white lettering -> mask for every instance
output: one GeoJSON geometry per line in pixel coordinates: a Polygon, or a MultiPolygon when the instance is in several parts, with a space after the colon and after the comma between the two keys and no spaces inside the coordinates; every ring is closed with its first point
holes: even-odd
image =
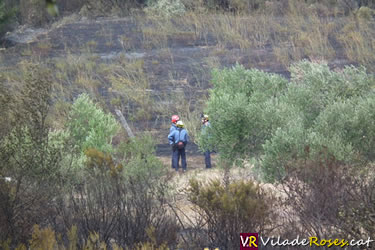
{"type": "Polygon", "coordinates": [[[246,246],[249,240],[249,237],[245,237],[245,242],[242,235],[241,237],[240,235],[241,241],[241,243],[243,247],[247,247],[246,246]]]}
{"type": "Polygon", "coordinates": [[[276,242],[275,241],[274,242],[272,238],[271,242],[272,247],[273,246],[280,245],[280,237],[279,235],[276,242]]]}
{"type": "Polygon", "coordinates": [[[270,239],[271,238],[267,237],[267,241],[265,241],[264,242],[263,237],[260,237],[261,240],[263,245],[266,246],[268,243],[270,239]]]}
{"type": "Polygon", "coordinates": [[[310,243],[306,240],[308,239],[303,239],[301,242],[301,244],[304,246],[306,246],[310,243]]]}
{"type": "Polygon", "coordinates": [[[280,244],[283,246],[288,246],[290,244],[288,240],[287,239],[285,240],[280,244]]]}
{"type": "Polygon", "coordinates": [[[307,246],[309,243],[307,239],[300,239],[299,236],[298,234],[296,238],[291,241],[287,239],[283,240],[280,239],[280,235],[276,238],[271,238],[267,237],[267,238],[260,237],[262,244],[262,245],[267,246],[267,245],[270,241],[273,247],[278,246],[298,246],[302,245],[303,246],[307,246]]]}
{"type": "Polygon", "coordinates": [[[297,238],[292,241],[291,244],[293,246],[299,245],[299,235],[297,235],[297,238]]]}
{"type": "Polygon", "coordinates": [[[371,240],[370,236],[366,242],[368,243],[366,243],[367,247],[370,247],[370,242],[373,242],[375,240],[371,240]]]}

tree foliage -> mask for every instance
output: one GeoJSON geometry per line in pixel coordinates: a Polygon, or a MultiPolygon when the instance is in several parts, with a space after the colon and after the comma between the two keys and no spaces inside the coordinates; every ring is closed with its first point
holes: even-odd
{"type": "MultiPolygon", "coordinates": [[[[16,7],[12,7],[7,6],[4,0],[0,0],[0,36],[4,34],[6,30],[6,28],[16,13],[16,7]]],[[[13,6],[13,4],[11,5],[13,6]]]]}
{"type": "Polygon", "coordinates": [[[111,143],[113,137],[119,129],[120,127],[115,118],[110,114],[105,113],[103,110],[96,106],[87,94],[81,94],[76,100],[72,106],[67,126],[74,143],[73,144],[82,152],[89,148],[93,148],[108,153],[113,152],[113,148],[111,143]]]}
{"type": "Polygon", "coordinates": [[[374,161],[374,155],[372,149],[375,145],[374,125],[375,108],[374,77],[367,74],[364,68],[347,67],[340,71],[331,71],[327,64],[303,61],[292,65],[291,70],[291,78],[290,82],[280,76],[266,73],[256,70],[247,70],[238,65],[231,69],[214,70],[212,80],[214,87],[210,94],[207,110],[211,117],[211,124],[210,137],[201,139],[209,141],[211,146],[218,148],[223,158],[234,162],[238,159],[245,159],[251,157],[257,158],[267,179],[272,180],[283,178],[287,169],[296,167],[296,160],[319,159],[324,151],[327,157],[332,157],[346,164],[366,164],[374,161]]]}
{"type": "Polygon", "coordinates": [[[237,65],[231,69],[213,70],[212,82],[214,86],[210,93],[210,97],[207,104],[207,112],[210,116],[211,126],[201,139],[201,145],[205,145],[209,148],[214,148],[218,150],[223,159],[233,163],[236,159],[241,159],[245,158],[251,154],[258,154],[262,149],[262,145],[270,136],[273,126],[269,121],[268,113],[272,112],[271,107],[273,100],[285,90],[287,85],[287,80],[277,75],[269,74],[256,70],[246,70],[242,65],[237,65]]]}
{"type": "MultiPolygon", "coordinates": [[[[284,175],[286,169],[297,167],[293,162],[298,159],[317,160],[323,157],[329,158],[333,157],[342,164],[361,165],[370,163],[375,159],[371,149],[374,145],[374,134],[375,124],[373,123],[375,98],[373,76],[366,74],[365,69],[361,68],[347,67],[340,72],[331,71],[326,64],[309,63],[305,61],[294,65],[291,69],[292,80],[287,92],[278,100],[281,107],[289,107],[288,112],[292,117],[280,124],[278,128],[272,132],[272,137],[264,145],[264,152],[262,162],[262,167],[269,178],[279,178],[284,175]]],[[[278,114],[280,110],[276,104],[274,113],[278,114]]]]}

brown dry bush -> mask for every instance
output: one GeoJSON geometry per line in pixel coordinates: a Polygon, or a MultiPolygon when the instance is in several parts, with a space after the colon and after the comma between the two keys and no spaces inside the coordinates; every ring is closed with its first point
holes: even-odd
{"type": "Polygon", "coordinates": [[[76,224],[78,233],[78,245],[83,246],[85,240],[95,231],[98,235],[98,240],[107,244],[114,242],[118,245],[131,249],[140,243],[148,241],[150,237],[148,231],[154,228],[151,233],[155,238],[155,244],[159,246],[163,244],[171,245],[175,244],[178,227],[174,218],[169,215],[166,209],[167,186],[160,176],[156,173],[160,168],[157,160],[141,152],[136,152],[131,149],[125,154],[126,160],[126,165],[119,164],[109,155],[92,148],[85,151],[87,162],[83,173],[85,177],[83,181],[74,186],[68,198],[63,198],[56,208],[59,218],[53,228],[58,228],[59,223],[64,225],[60,234],[76,224]],[[160,177],[160,182],[154,179],[160,177]]]}
{"type": "Polygon", "coordinates": [[[199,247],[207,246],[212,247],[217,247],[225,249],[234,249],[238,248],[239,240],[239,233],[244,232],[257,232],[260,234],[267,234],[272,232],[272,217],[274,213],[273,209],[272,194],[267,193],[256,184],[250,181],[246,182],[243,181],[233,182],[226,186],[221,183],[217,180],[212,182],[206,186],[195,180],[191,180],[189,190],[188,188],[189,200],[195,207],[194,209],[198,216],[198,221],[203,223],[198,229],[203,231],[203,241],[199,242],[197,238],[195,240],[199,247]]]}
{"type": "Polygon", "coordinates": [[[374,237],[374,229],[375,225],[374,214],[375,196],[373,171],[356,165],[345,165],[331,156],[323,151],[318,160],[299,161],[295,163],[298,167],[288,170],[288,176],[281,182],[285,197],[279,200],[284,215],[282,217],[285,224],[283,231],[285,237],[295,237],[298,235],[314,235],[317,237],[335,237],[365,239],[368,237],[374,237]]]}
{"type": "Polygon", "coordinates": [[[10,116],[12,118],[10,123],[12,127],[0,142],[0,158],[2,162],[0,169],[1,174],[12,179],[8,182],[2,181],[0,193],[2,198],[2,204],[0,207],[0,220],[4,222],[0,227],[0,242],[9,238],[16,242],[26,242],[30,234],[32,226],[37,223],[46,224],[50,219],[49,215],[53,207],[52,200],[58,187],[59,171],[61,156],[60,151],[50,142],[48,133],[49,129],[47,118],[50,109],[51,79],[51,73],[40,65],[27,64],[25,78],[20,82],[21,90],[17,95],[17,102],[13,104],[10,116]]]}
{"type": "MultiPolygon", "coordinates": [[[[283,180],[283,187],[286,198],[283,205],[285,205],[285,211],[289,211],[288,217],[293,221],[296,217],[300,225],[299,232],[305,235],[315,235],[318,237],[336,236],[337,230],[332,226],[339,221],[338,213],[345,192],[344,188],[345,179],[340,173],[341,171],[339,163],[330,158],[325,160],[306,162],[299,162],[303,165],[290,171],[287,178],[283,180]],[[290,207],[293,209],[286,209],[290,207]]],[[[292,230],[296,232],[294,227],[292,230]]]]}

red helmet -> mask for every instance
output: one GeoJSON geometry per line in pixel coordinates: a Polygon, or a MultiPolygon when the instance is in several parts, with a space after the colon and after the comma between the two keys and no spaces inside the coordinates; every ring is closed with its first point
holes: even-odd
{"type": "Polygon", "coordinates": [[[172,119],[172,123],[178,123],[176,122],[180,120],[180,119],[178,115],[173,115],[171,121],[172,119]]]}

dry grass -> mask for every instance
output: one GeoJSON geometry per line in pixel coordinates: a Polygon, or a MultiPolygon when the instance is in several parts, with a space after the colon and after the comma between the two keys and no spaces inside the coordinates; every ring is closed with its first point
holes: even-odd
{"type": "Polygon", "coordinates": [[[329,61],[337,57],[338,48],[343,47],[344,53],[348,60],[362,64],[371,69],[374,61],[374,47],[375,27],[373,17],[364,15],[355,14],[336,18],[336,10],[331,10],[318,6],[307,7],[295,1],[291,1],[285,15],[281,16],[274,15],[272,9],[268,12],[255,13],[251,15],[235,15],[228,13],[213,13],[187,12],[183,18],[178,19],[148,16],[137,19],[143,33],[144,48],[167,48],[169,40],[177,40],[181,39],[191,44],[195,41],[204,41],[207,45],[214,44],[219,48],[218,52],[227,48],[235,47],[245,51],[249,49],[257,49],[269,46],[273,48],[275,58],[284,66],[288,66],[292,63],[303,58],[319,58],[329,61]],[[183,19],[184,22],[178,21],[183,19]]]}

